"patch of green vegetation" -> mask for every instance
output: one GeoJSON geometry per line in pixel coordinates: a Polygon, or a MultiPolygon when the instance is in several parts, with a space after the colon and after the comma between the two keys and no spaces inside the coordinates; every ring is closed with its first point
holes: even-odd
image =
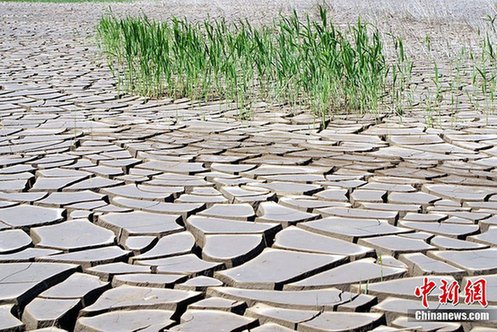
{"type": "Polygon", "coordinates": [[[424,110],[427,126],[437,127],[436,117],[452,116],[455,120],[459,111],[482,110],[488,114],[497,109],[497,52],[494,45],[497,41],[496,17],[484,18],[488,25],[481,33],[478,29],[479,44],[455,50],[428,35],[419,37],[419,45],[425,49],[426,56],[417,64],[407,55],[403,39],[391,34],[382,34],[375,26],[359,21],[342,29],[330,21],[326,9],[321,7],[317,19],[306,16],[298,16],[296,12],[289,16],[281,16],[268,25],[255,27],[246,20],[230,23],[223,20],[209,20],[193,23],[185,19],[174,18],[165,22],[152,21],[144,17],[132,17],[120,18],[110,15],[103,17],[98,24],[98,39],[121,91],[152,97],[188,98],[203,101],[222,99],[237,101],[242,116],[250,116],[250,104],[255,101],[266,101],[272,104],[283,104],[301,108],[309,108],[325,123],[333,113],[350,111],[369,112],[391,112],[400,115],[411,110],[424,110]],[[385,47],[381,36],[391,37],[385,47]]]}
{"type": "MultiPolygon", "coordinates": [[[[136,94],[154,97],[166,95],[175,98],[187,97],[194,100],[209,100],[223,98],[236,101],[242,110],[249,108],[252,101],[264,100],[308,107],[324,120],[335,111],[375,111],[382,103],[387,91],[392,89],[388,79],[390,68],[385,57],[383,42],[377,29],[359,20],[353,25],[341,30],[329,20],[326,9],[320,7],[318,20],[312,20],[309,16],[301,17],[295,12],[290,16],[281,16],[270,25],[255,27],[246,20],[228,24],[225,20],[206,20],[197,24],[184,19],[173,18],[166,22],[152,21],[145,17],[132,17],[120,18],[110,15],[101,18],[98,27],[98,37],[101,46],[107,56],[109,66],[117,79],[119,89],[136,94]]],[[[404,57],[397,62],[399,77],[393,88],[400,87],[405,88],[406,75],[412,68],[403,64],[404,57]]]]}

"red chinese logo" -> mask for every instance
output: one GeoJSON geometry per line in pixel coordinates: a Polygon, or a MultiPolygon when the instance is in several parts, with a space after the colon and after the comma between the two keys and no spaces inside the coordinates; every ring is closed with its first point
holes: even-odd
{"type": "Polygon", "coordinates": [[[441,279],[442,284],[440,288],[442,292],[442,293],[439,297],[439,303],[444,304],[448,304],[446,303],[450,302],[454,305],[457,305],[459,302],[459,291],[460,287],[457,281],[455,280],[450,283],[450,286],[449,284],[445,279],[441,279]]]}
{"type": "MultiPolygon", "coordinates": [[[[481,278],[473,281],[468,280],[464,288],[464,292],[465,298],[464,303],[470,305],[477,302],[485,308],[488,304],[486,297],[486,280],[481,278]]],[[[460,285],[454,280],[450,282],[444,279],[441,279],[441,284],[439,288],[441,293],[438,297],[439,304],[445,304],[450,303],[454,306],[458,304],[459,302],[460,285]]],[[[422,298],[422,307],[429,308],[428,297],[430,294],[437,286],[435,282],[424,276],[423,280],[423,284],[415,289],[414,293],[416,297],[422,298]]]]}
{"type": "Polygon", "coordinates": [[[435,282],[431,281],[426,277],[424,277],[423,284],[421,287],[416,287],[415,292],[416,297],[422,297],[422,303],[423,307],[428,308],[428,295],[434,290],[436,286],[435,282]]]}
{"type": "Polygon", "coordinates": [[[465,304],[472,304],[475,302],[479,302],[481,306],[486,307],[488,304],[486,297],[486,280],[482,279],[479,279],[475,281],[468,280],[468,281],[465,287],[465,304]]]}

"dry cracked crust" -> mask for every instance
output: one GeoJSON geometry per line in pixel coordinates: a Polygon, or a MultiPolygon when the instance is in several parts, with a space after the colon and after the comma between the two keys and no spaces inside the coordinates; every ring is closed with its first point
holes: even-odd
{"type": "MultiPolygon", "coordinates": [[[[423,113],[402,117],[363,115],[336,115],[325,130],[319,130],[314,118],[304,110],[288,110],[259,102],[252,121],[240,122],[235,105],[223,102],[201,105],[184,100],[149,101],[136,97],[117,98],[110,73],[95,60],[96,49],[91,38],[93,25],[107,5],[0,4],[4,22],[0,26],[0,90],[0,330],[159,331],[289,331],[390,331],[416,326],[428,331],[490,330],[493,323],[415,323],[407,317],[407,309],[420,308],[421,302],[413,293],[427,275],[437,282],[442,278],[462,282],[483,274],[487,278],[489,307],[497,306],[497,218],[497,116],[464,110],[454,117],[441,117],[437,129],[427,127],[423,113]]],[[[159,16],[172,8],[181,14],[181,7],[160,3],[140,5],[143,10],[159,16]]],[[[216,3],[209,10],[220,15],[237,15],[243,8],[216,3]]],[[[117,12],[129,9],[132,4],[113,4],[117,12]]],[[[186,7],[194,17],[199,3],[194,2],[186,7]]],[[[294,2],[299,9],[312,8],[308,2],[294,2]]],[[[431,293],[429,300],[436,306],[438,293],[431,293]]],[[[270,12],[283,8],[278,2],[270,12]]]]}

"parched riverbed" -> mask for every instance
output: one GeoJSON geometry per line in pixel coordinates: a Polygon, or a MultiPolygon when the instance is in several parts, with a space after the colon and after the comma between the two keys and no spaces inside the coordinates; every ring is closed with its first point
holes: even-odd
{"type": "MultiPolygon", "coordinates": [[[[496,322],[423,322],[413,320],[408,309],[422,309],[421,299],[414,294],[426,275],[440,287],[442,279],[460,282],[463,302],[465,285],[479,277],[486,279],[488,309],[497,310],[497,117],[493,112],[463,101],[457,112],[447,109],[432,114],[415,108],[400,117],[389,114],[347,114],[333,116],[324,130],[308,110],[261,103],[253,105],[251,121],[240,121],[236,104],[221,101],[202,104],[185,100],[150,100],[134,96],[118,97],[114,81],[97,48],[94,29],[99,19],[110,7],[115,14],[146,15],[158,19],[178,15],[194,19],[206,16],[236,18],[247,16],[255,22],[264,22],[292,9],[315,13],[314,1],[251,3],[224,1],[162,1],[153,2],[70,4],[23,3],[0,3],[0,330],[5,330],[152,331],[370,331],[394,331],[413,326],[426,331],[490,331],[496,322]]],[[[451,43],[471,41],[479,19],[490,10],[486,2],[473,1],[469,10],[459,0],[449,7],[423,4],[396,7],[388,0],[374,8],[339,0],[333,8],[338,24],[353,22],[357,14],[382,21],[384,29],[397,20],[404,23],[402,32],[407,40],[420,31],[431,31],[434,40],[446,38],[451,43]],[[449,38],[460,33],[460,39],[449,38]]],[[[428,295],[430,309],[439,306],[439,289],[428,295]]],[[[421,68],[417,75],[419,84],[429,80],[421,68]]],[[[411,50],[413,58],[422,59],[424,54],[411,50]]],[[[476,301],[470,308],[482,308],[476,301]]]]}

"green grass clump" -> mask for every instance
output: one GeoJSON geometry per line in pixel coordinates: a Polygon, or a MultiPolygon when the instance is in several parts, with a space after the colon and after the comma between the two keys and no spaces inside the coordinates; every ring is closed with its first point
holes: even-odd
{"type": "Polygon", "coordinates": [[[236,101],[241,109],[247,109],[252,101],[262,100],[308,106],[323,119],[333,111],[356,110],[362,112],[376,110],[386,89],[388,68],[379,31],[358,20],[356,24],[342,31],[329,21],[326,9],[320,8],[320,19],[312,20],[308,15],[301,19],[295,11],[290,17],[281,16],[271,24],[255,28],[247,20],[229,24],[224,20],[209,20],[193,23],[185,19],[174,18],[166,22],[153,21],[143,17],[117,18],[113,16],[102,17],[98,26],[98,36],[102,47],[108,57],[108,63],[118,81],[118,86],[128,92],[153,97],[166,95],[175,98],[186,97],[196,100],[208,100],[224,98],[236,101]]]}

